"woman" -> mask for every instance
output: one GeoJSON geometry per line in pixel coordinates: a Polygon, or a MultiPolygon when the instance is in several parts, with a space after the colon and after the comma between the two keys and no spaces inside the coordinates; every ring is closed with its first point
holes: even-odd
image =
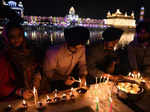
{"type": "MultiPolygon", "coordinates": [[[[10,63],[10,65],[13,69],[14,74],[14,80],[12,84],[15,86],[13,93],[22,96],[26,99],[29,99],[33,96],[32,89],[34,85],[37,88],[39,88],[40,84],[41,76],[39,72],[39,64],[38,64],[36,59],[35,58],[35,54],[32,49],[32,46],[29,45],[27,40],[24,37],[24,31],[23,27],[19,24],[14,22],[10,22],[6,25],[4,34],[6,44],[6,48],[3,53],[6,59],[7,63],[10,63]]],[[[4,83],[1,85],[0,83],[0,86],[5,85],[4,84],[4,83]]],[[[9,79],[8,82],[6,83],[9,83],[9,79]]],[[[12,75],[13,73],[12,74],[9,75],[12,75]]]]}

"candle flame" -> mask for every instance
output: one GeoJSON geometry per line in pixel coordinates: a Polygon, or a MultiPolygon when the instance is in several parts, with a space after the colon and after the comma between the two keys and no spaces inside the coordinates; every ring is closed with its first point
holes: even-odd
{"type": "Polygon", "coordinates": [[[62,96],[66,96],[65,92],[62,96]]]}
{"type": "Polygon", "coordinates": [[[72,86],[71,90],[72,92],[74,88],[72,86]]]}
{"type": "Polygon", "coordinates": [[[81,84],[81,79],[79,77],[79,81],[81,84]]]}
{"type": "Polygon", "coordinates": [[[10,103],[8,106],[10,109],[12,107],[10,103]]]}
{"type": "Polygon", "coordinates": [[[33,92],[35,96],[36,93],[36,89],[37,88],[33,87],[33,92]]]}
{"type": "Polygon", "coordinates": [[[51,99],[50,98],[47,94],[47,99],[51,99]]]}
{"type": "Polygon", "coordinates": [[[26,102],[23,98],[23,105],[27,104],[26,103],[26,102]]]}

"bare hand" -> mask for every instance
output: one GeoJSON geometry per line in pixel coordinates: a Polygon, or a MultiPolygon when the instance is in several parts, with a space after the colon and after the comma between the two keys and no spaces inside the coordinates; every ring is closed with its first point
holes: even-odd
{"type": "Polygon", "coordinates": [[[30,90],[25,90],[23,93],[24,100],[25,98],[27,100],[32,98],[33,94],[34,93],[30,90]]]}
{"type": "Polygon", "coordinates": [[[74,77],[69,76],[67,80],[65,81],[65,85],[69,85],[68,86],[72,85],[75,81],[74,77]]]}
{"type": "Polygon", "coordinates": [[[80,88],[81,87],[87,86],[85,85],[86,81],[86,78],[84,77],[85,78],[81,78],[80,88]]]}

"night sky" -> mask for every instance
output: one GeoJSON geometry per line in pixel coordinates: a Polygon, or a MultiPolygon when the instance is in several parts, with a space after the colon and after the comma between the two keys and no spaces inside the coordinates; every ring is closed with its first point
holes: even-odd
{"type": "Polygon", "coordinates": [[[120,10],[124,12],[127,11],[129,15],[133,9],[133,11],[134,11],[137,17],[138,17],[140,6],[143,5],[145,6],[145,10],[146,16],[149,16],[150,12],[148,5],[148,0],[145,0],[143,3],[143,0],[24,0],[23,2],[25,10],[25,15],[29,15],[44,16],[62,16],[64,17],[67,13],[68,15],[68,11],[71,6],[74,6],[75,9],[77,14],[81,17],[99,18],[105,18],[108,11],[109,10],[111,10],[111,12],[114,12],[117,8],[122,9],[120,10]]]}

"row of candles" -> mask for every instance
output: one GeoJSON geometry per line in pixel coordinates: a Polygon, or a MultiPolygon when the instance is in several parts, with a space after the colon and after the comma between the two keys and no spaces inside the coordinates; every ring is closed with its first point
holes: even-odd
{"type": "Polygon", "coordinates": [[[129,72],[128,77],[134,79],[134,81],[141,83],[141,82],[145,82],[145,81],[139,72],[137,73],[133,73],[129,72]]]}
{"type": "MultiPolygon", "coordinates": [[[[38,108],[42,107],[42,102],[39,102],[38,99],[38,94],[36,88],[33,88],[34,100],[35,106],[36,104],[38,108]]],[[[60,101],[59,100],[57,89],[56,88],[54,95],[54,99],[53,97],[54,102],[60,101]]],[[[75,99],[73,98],[75,97],[73,93],[74,93],[74,88],[71,88],[71,90],[69,94],[71,99],[75,99]]],[[[27,109],[28,106],[26,100],[23,99],[22,104],[23,108],[26,109],[27,109]]],[[[46,103],[49,104],[53,101],[52,100],[49,96],[48,94],[46,97],[46,103]]],[[[67,99],[66,94],[62,94],[62,95],[61,99],[62,98],[61,100],[66,100],[67,99]]],[[[8,105],[8,108],[12,108],[11,105],[8,105]]]]}
{"type": "MultiPolygon", "coordinates": [[[[38,92],[36,88],[34,86],[33,88],[33,93],[34,99],[34,103],[35,105],[39,104],[37,105],[42,105],[41,101],[40,103],[38,97],[38,92]]],[[[23,108],[26,109],[27,109],[28,106],[26,101],[27,100],[23,99],[22,104],[23,108]]],[[[73,95],[74,89],[75,88],[71,88],[71,92],[68,94],[70,94],[70,98],[73,99],[74,97],[74,93],[73,95]]],[[[54,96],[54,101],[57,100],[58,95],[56,94],[58,93],[56,88],[54,96]]],[[[53,100],[51,99],[49,99],[51,98],[47,95],[46,103],[48,104],[49,103],[53,100]]],[[[74,82],[79,82],[80,84],[80,88],[81,86],[81,80],[79,77],[79,80],[74,80],[74,82]]],[[[12,106],[9,104],[7,108],[8,108],[8,110],[12,109],[12,106]]],[[[64,100],[66,98],[66,94],[63,94],[62,97],[64,100]]],[[[85,84],[84,86],[86,86],[86,81],[85,84]]]]}
{"type": "MultiPolygon", "coordinates": [[[[37,104],[40,105],[43,103],[39,102],[38,97],[38,92],[36,88],[34,86],[33,88],[33,92],[34,100],[34,104],[37,105],[37,104]]],[[[102,75],[99,79],[100,84],[102,82],[103,82],[107,83],[109,80],[109,78],[107,77],[102,77],[102,75]]],[[[23,108],[27,109],[28,106],[26,100],[23,99],[22,103],[23,107],[23,108]]],[[[74,88],[71,88],[71,90],[69,94],[70,94],[70,98],[72,99],[74,97],[73,92],[74,92],[74,88]]],[[[49,99],[51,98],[47,95],[46,102],[47,104],[51,102],[52,100],[53,99],[49,99]]],[[[57,90],[55,90],[54,99],[54,101],[57,100],[58,95],[57,94],[57,90]]],[[[80,88],[81,86],[81,80],[79,77],[79,80],[75,80],[75,82],[79,82],[80,84],[80,88]]],[[[96,76],[96,88],[98,84],[98,79],[96,76]]],[[[99,102],[98,98],[97,97],[96,101],[97,107],[99,102]]],[[[66,94],[62,94],[62,98],[66,98],[66,94]]],[[[8,108],[12,108],[11,105],[8,105],[8,108]]],[[[86,87],[87,86],[86,81],[84,85],[86,87]]]]}
{"type": "Polygon", "coordinates": [[[133,78],[136,79],[141,79],[142,78],[140,73],[138,72],[137,74],[129,72],[128,76],[133,78]]]}
{"type": "MultiPolygon", "coordinates": [[[[97,94],[98,84],[101,83],[105,83],[106,85],[109,81],[109,77],[103,76],[102,75],[99,79],[99,83],[98,82],[98,77],[96,77],[96,81],[95,90],[96,100],[95,98],[96,108],[96,112],[99,112],[99,98],[97,94]]],[[[109,108],[109,112],[112,112],[112,102],[111,93],[109,97],[108,96],[108,101],[110,105],[109,108]]]]}

